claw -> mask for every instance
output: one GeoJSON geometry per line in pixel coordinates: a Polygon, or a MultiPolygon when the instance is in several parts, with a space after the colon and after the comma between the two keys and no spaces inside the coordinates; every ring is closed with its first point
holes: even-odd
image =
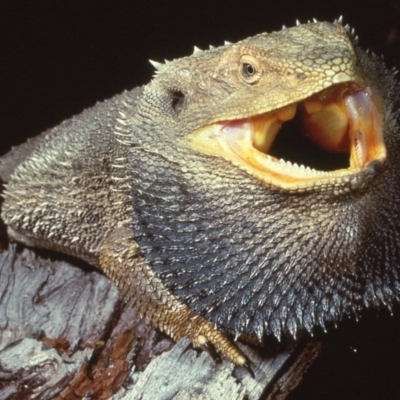
{"type": "Polygon", "coordinates": [[[250,361],[248,360],[241,366],[246,370],[247,370],[253,379],[255,379],[255,375],[253,370],[250,365],[250,361]]]}
{"type": "Polygon", "coordinates": [[[195,349],[192,342],[189,342],[185,348],[184,351],[184,353],[188,351],[189,350],[195,349]]]}
{"type": "Polygon", "coordinates": [[[222,362],[221,359],[220,355],[217,352],[215,348],[210,342],[206,342],[200,347],[205,351],[206,351],[216,364],[220,364],[222,362]]]}

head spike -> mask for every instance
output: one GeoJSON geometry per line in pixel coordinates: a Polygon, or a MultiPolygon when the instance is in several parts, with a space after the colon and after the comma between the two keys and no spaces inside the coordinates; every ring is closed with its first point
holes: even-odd
{"type": "Polygon", "coordinates": [[[313,22],[315,23],[319,23],[318,22],[316,18],[313,18],[313,22]]]}
{"type": "Polygon", "coordinates": [[[209,48],[210,50],[215,49],[215,46],[209,45],[209,48]]]}
{"type": "Polygon", "coordinates": [[[341,14],[338,19],[335,21],[339,24],[343,24],[343,17],[341,14]]]}
{"type": "Polygon", "coordinates": [[[149,60],[149,61],[156,70],[159,71],[165,66],[164,64],[151,60],[149,60]]]}
{"type": "Polygon", "coordinates": [[[282,30],[284,30],[288,28],[284,25],[282,25],[282,30]]]}
{"type": "Polygon", "coordinates": [[[232,43],[228,41],[224,41],[224,45],[231,45],[232,43]]]}
{"type": "Polygon", "coordinates": [[[296,21],[296,26],[300,26],[301,24],[297,18],[296,21]]]}
{"type": "Polygon", "coordinates": [[[200,53],[203,51],[201,49],[195,46],[194,47],[193,55],[196,54],[200,53]]]}

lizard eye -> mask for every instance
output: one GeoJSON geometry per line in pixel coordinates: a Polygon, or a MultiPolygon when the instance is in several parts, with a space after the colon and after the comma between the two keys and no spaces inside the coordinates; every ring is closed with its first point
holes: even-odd
{"type": "Polygon", "coordinates": [[[261,77],[262,73],[261,72],[261,68],[258,62],[254,57],[247,55],[241,57],[239,70],[241,78],[247,83],[253,84],[257,82],[261,77]]]}
{"type": "Polygon", "coordinates": [[[242,73],[244,77],[249,77],[253,76],[256,72],[255,67],[248,63],[244,63],[242,66],[242,73]]]}

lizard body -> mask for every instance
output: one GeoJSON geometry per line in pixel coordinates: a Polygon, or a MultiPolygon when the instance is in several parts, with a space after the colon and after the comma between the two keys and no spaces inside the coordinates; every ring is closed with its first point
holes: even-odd
{"type": "Polygon", "coordinates": [[[341,319],[345,315],[356,315],[365,307],[391,304],[399,295],[400,226],[398,141],[399,133],[396,113],[398,84],[379,59],[361,52],[348,29],[337,22],[307,24],[225,45],[164,64],[154,63],[158,72],[149,84],[106,101],[52,129],[11,176],[4,195],[2,213],[10,238],[26,244],[60,251],[84,259],[105,272],[142,316],[175,339],[187,336],[196,347],[211,344],[238,365],[247,361],[223,333],[256,336],[292,334],[341,319]]]}

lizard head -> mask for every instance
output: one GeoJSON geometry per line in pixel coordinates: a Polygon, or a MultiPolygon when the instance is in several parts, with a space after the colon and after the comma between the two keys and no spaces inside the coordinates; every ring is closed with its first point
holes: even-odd
{"type": "Polygon", "coordinates": [[[192,131],[187,137],[192,146],[198,151],[226,159],[267,185],[286,191],[300,192],[329,186],[339,193],[363,187],[387,156],[382,131],[382,99],[360,67],[349,32],[340,24],[316,23],[301,25],[270,34],[261,34],[238,43],[203,52],[197,49],[192,57],[184,58],[162,66],[153,84],[166,88],[172,97],[173,107],[180,122],[192,131]]]}

